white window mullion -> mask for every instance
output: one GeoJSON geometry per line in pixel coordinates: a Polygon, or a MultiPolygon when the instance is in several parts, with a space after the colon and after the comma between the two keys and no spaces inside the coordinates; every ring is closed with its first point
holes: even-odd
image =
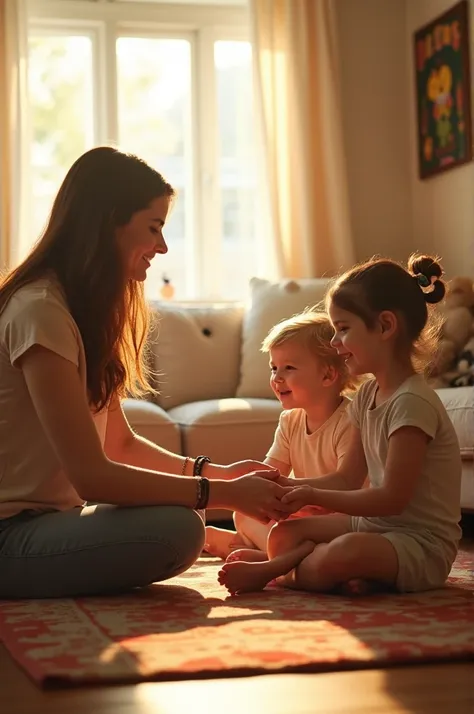
{"type": "Polygon", "coordinates": [[[200,156],[199,166],[200,174],[197,186],[197,203],[200,207],[199,236],[199,258],[197,264],[197,273],[200,281],[199,292],[203,298],[213,299],[221,296],[221,208],[218,163],[219,157],[215,69],[214,58],[214,32],[207,28],[198,31],[198,49],[196,61],[197,116],[198,138],[197,145],[200,156]]]}
{"type": "Polygon", "coordinates": [[[100,56],[100,69],[99,76],[100,80],[97,84],[97,88],[100,93],[100,99],[98,104],[101,116],[100,135],[102,143],[111,143],[117,145],[118,141],[118,104],[116,43],[117,39],[117,26],[115,21],[108,18],[104,24],[104,30],[102,38],[102,46],[100,56]]]}
{"type": "Polygon", "coordinates": [[[198,45],[196,41],[196,33],[192,33],[190,38],[191,46],[191,87],[190,108],[187,125],[185,129],[185,140],[190,148],[184,153],[188,158],[185,168],[186,175],[185,180],[186,185],[191,187],[188,198],[185,203],[186,255],[185,263],[187,291],[186,289],[186,298],[193,299],[200,295],[202,287],[199,273],[200,259],[200,236],[202,221],[200,201],[199,179],[201,172],[201,153],[199,149],[199,134],[197,117],[198,113],[196,63],[198,54],[198,45]]]}

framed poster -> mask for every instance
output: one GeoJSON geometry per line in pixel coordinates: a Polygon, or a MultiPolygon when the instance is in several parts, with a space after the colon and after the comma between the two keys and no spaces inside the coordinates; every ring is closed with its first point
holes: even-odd
{"type": "Polygon", "coordinates": [[[469,35],[469,0],[463,0],[414,33],[414,39],[419,176],[423,179],[473,160],[470,100],[469,35]]]}

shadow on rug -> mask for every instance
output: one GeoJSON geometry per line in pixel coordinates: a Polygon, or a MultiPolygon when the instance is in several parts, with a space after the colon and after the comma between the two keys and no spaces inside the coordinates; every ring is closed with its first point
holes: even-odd
{"type": "Polygon", "coordinates": [[[69,600],[7,601],[0,603],[0,636],[13,658],[41,685],[80,685],[247,675],[264,673],[308,671],[315,672],[474,657],[474,553],[460,553],[445,589],[414,595],[380,595],[352,599],[336,596],[307,594],[274,588],[257,594],[229,598],[215,579],[221,562],[214,559],[202,559],[188,572],[162,585],[156,585],[126,596],[69,600]]]}

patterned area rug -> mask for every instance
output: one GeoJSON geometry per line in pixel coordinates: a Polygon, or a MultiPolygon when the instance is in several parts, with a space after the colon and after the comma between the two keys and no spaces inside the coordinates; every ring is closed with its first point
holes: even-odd
{"type": "Polygon", "coordinates": [[[474,657],[474,553],[460,553],[447,588],[419,595],[381,595],[359,598],[305,594],[274,588],[258,594],[229,598],[215,580],[219,562],[214,559],[203,559],[190,571],[170,581],[127,596],[71,600],[7,601],[0,603],[0,637],[15,660],[41,685],[58,684],[77,686],[87,683],[111,683],[244,675],[286,671],[322,671],[385,666],[393,664],[474,657]]]}

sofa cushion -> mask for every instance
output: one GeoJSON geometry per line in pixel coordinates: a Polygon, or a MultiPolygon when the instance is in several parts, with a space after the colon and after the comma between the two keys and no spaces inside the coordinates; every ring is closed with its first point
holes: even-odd
{"type": "Polygon", "coordinates": [[[167,413],[162,408],[155,404],[143,400],[129,399],[125,399],[122,403],[126,417],[131,427],[136,433],[170,451],[177,453],[181,453],[181,435],[179,427],[167,413]]]}
{"type": "Polygon", "coordinates": [[[250,282],[250,304],[245,314],[243,325],[241,366],[240,382],[237,391],[237,397],[274,398],[269,383],[268,355],[260,352],[261,344],[271,328],[280,321],[320,302],[323,298],[328,285],[328,279],[316,279],[284,280],[274,283],[258,278],[252,278],[250,282]]]}
{"type": "Polygon", "coordinates": [[[207,400],[180,406],[169,411],[169,415],[182,427],[183,453],[190,456],[202,454],[209,455],[215,463],[230,463],[244,459],[253,459],[262,460],[271,446],[281,410],[280,404],[277,400],[233,398],[229,399],[207,400]]]}
{"type": "Polygon", "coordinates": [[[461,455],[463,459],[474,459],[474,387],[460,387],[458,388],[448,388],[436,390],[455,428],[460,445],[461,455]]]}
{"type": "Polygon", "coordinates": [[[153,367],[157,374],[157,388],[160,392],[156,400],[159,405],[167,410],[179,405],[200,400],[234,396],[239,377],[240,350],[243,309],[243,305],[213,305],[196,307],[188,305],[153,303],[158,315],[157,326],[152,336],[153,367]]]}

